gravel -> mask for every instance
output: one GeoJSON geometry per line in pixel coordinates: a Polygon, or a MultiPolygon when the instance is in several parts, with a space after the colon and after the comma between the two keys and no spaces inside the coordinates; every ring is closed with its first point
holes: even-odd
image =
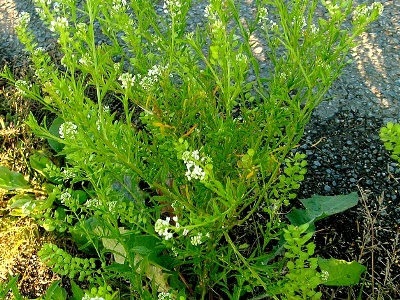
{"type": "MultiPolygon", "coordinates": [[[[309,170],[299,192],[299,198],[307,198],[315,194],[324,195],[346,194],[355,191],[368,195],[365,205],[360,204],[355,208],[339,216],[332,216],[321,223],[317,237],[319,254],[325,257],[356,259],[361,258],[371,269],[371,250],[363,251],[362,244],[365,239],[365,229],[368,224],[367,212],[376,213],[375,228],[375,243],[379,243],[375,250],[374,269],[376,278],[383,278],[389,262],[393,278],[400,274],[400,252],[392,248],[399,237],[400,220],[399,187],[400,171],[398,165],[390,159],[379,138],[379,129],[389,121],[400,122],[400,2],[394,1],[383,1],[384,13],[359,39],[360,43],[348,56],[353,60],[345,69],[342,75],[334,84],[326,95],[332,99],[322,103],[315,111],[299,147],[295,151],[306,153],[309,164],[309,170]]],[[[21,44],[17,40],[14,27],[18,13],[25,10],[31,13],[31,27],[37,35],[41,47],[52,47],[56,40],[44,27],[34,12],[31,0],[0,0],[0,59],[24,58],[21,44]]],[[[190,11],[191,21],[190,26],[202,25],[204,3],[198,3],[196,7],[190,11]]],[[[262,46],[258,43],[254,49],[262,63],[262,46]]],[[[244,6],[244,15],[252,13],[253,8],[251,4],[244,6]]],[[[364,3],[371,4],[373,1],[353,0],[355,6],[364,3]]],[[[394,289],[394,300],[399,296],[394,289]]]]}

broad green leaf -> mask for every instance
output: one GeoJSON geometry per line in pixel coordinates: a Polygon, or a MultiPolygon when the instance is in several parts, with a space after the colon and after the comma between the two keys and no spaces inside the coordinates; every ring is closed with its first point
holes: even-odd
{"type": "Polygon", "coordinates": [[[52,176],[50,176],[49,172],[47,169],[48,166],[55,166],[51,159],[42,151],[38,151],[29,157],[31,167],[51,182],[58,184],[62,184],[62,180],[63,179],[52,176]]]}
{"type": "Polygon", "coordinates": [[[54,231],[56,227],[54,222],[50,220],[44,220],[42,224],[41,225],[45,230],[51,232],[49,231],[54,231]]]}
{"type": "Polygon", "coordinates": [[[25,189],[29,189],[30,187],[28,183],[24,178],[23,175],[17,172],[10,171],[7,167],[0,166],[0,188],[2,188],[8,190],[25,189]]]}
{"type": "Polygon", "coordinates": [[[93,243],[98,244],[99,238],[100,237],[104,236],[109,234],[109,232],[98,218],[94,217],[91,217],[83,221],[79,221],[72,229],[68,230],[71,234],[72,238],[80,250],[90,254],[91,253],[95,253],[95,249],[93,243]]]}
{"type": "MultiPolygon", "coordinates": [[[[49,129],[49,132],[53,135],[57,137],[60,137],[59,131],[59,127],[64,123],[64,120],[61,118],[59,117],[55,119],[49,129]]],[[[64,144],[60,143],[57,141],[53,139],[48,139],[48,144],[49,142],[50,147],[58,153],[62,151],[64,147],[64,144]]]]}
{"type": "Polygon", "coordinates": [[[27,194],[23,194],[21,195],[17,195],[11,198],[8,203],[8,207],[11,208],[17,208],[22,207],[25,203],[30,202],[35,200],[33,197],[27,194]]]}
{"type": "Polygon", "coordinates": [[[328,216],[336,214],[344,211],[354,206],[358,203],[358,196],[356,192],[354,192],[347,195],[329,196],[319,196],[317,195],[307,199],[300,200],[300,201],[306,209],[293,209],[293,211],[287,215],[287,217],[293,225],[298,226],[305,223],[312,223],[328,216]]]}
{"type": "Polygon", "coordinates": [[[324,285],[331,286],[348,286],[353,285],[359,283],[361,274],[366,270],[366,267],[362,265],[355,261],[349,262],[332,258],[328,259],[318,258],[318,265],[322,272],[327,272],[328,276],[326,281],[323,282],[324,285]]]}

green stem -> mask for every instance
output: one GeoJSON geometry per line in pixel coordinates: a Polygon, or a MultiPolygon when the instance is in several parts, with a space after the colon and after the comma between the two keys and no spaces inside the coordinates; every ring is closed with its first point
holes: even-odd
{"type": "Polygon", "coordinates": [[[257,281],[264,289],[266,291],[268,290],[268,286],[265,283],[260,277],[256,271],[249,265],[245,257],[243,257],[234,244],[229,235],[227,232],[224,232],[224,236],[231,247],[232,249],[239,258],[243,263],[246,268],[251,272],[253,278],[257,280],[257,281]]]}

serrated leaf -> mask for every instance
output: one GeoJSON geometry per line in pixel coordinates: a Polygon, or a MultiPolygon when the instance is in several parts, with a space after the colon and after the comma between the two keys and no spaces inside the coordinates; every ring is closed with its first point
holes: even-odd
{"type": "Polygon", "coordinates": [[[318,263],[319,267],[323,272],[327,272],[328,276],[327,280],[323,282],[324,285],[331,286],[348,286],[358,284],[360,280],[361,275],[367,268],[355,261],[349,262],[332,258],[328,259],[318,258],[318,263]]]}
{"type": "Polygon", "coordinates": [[[25,189],[29,189],[30,187],[28,183],[24,178],[23,175],[17,172],[10,171],[7,167],[0,166],[0,188],[2,188],[8,190],[25,189]]]}
{"type": "Polygon", "coordinates": [[[316,195],[310,198],[301,200],[300,201],[306,209],[293,209],[293,211],[287,215],[287,217],[293,225],[298,226],[305,223],[312,223],[328,216],[336,214],[344,211],[358,204],[358,196],[356,192],[354,192],[347,195],[327,196],[320,196],[316,195]]]}

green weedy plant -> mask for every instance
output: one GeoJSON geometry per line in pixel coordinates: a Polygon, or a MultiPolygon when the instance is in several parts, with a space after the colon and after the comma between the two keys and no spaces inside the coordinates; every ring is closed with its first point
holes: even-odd
{"type": "MultiPolygon", "coordinates": [[[[296,197],[296,190],[306,171],[304,155],[292,152],[298,143],[315,107],[323,100],[326,92],[347,63],[346,54],[355,44],[355,38],[382,13],[382,5],[377,3],[352,9],[352,1],[321,1],[329,15],[325,18],[315,18],[318,1],[256,1],[256,14],[249,19],[242,20],[239,3],[232,0],[211,0],[205,8],[205,30],[187,31],[188,12],[192,6],[191,1],[165,0],[162,14],[156,13],[156,5],[149,0],[88,0],[79,5],[73,0],[52,1],[36,0],[37,12],[58,38],[59,49],[63,56],[58,68],[44,50],[37,47],[34,36],[27,29],[30,15],[22,14],[17,33],[30,54],[35,73],[30,82],[14,79],[7,69],[2,74],[16,85],[25,96],[40,102],[58,117],[51,125],[46,120],[40,125],[32,115],[27,123],[36,134],[49,139],[50,146],[67,162],[65,170],[73,173],[73,182],[84,184],[88,198],[82,203],[73,197],[64,198],[65,226],[80,247],[98,257],[101,272],[92,274],[99,286],[112,285],[121,289],[120,298],[163,299],[204,299],[210,294],[237,299],[264,291],[267,296],[276,298],[284,292],[297,297],[320,297],[314,290],[319,282],[311,245],[306,244],[311,234],[302,235],[306,226],[286,227],[281,210],[296,197]],[[264,40],[265,69],[262,73],[259,59],[253,52],[253,38],[264,40]],[[295,274],[304,274],[313,279],[311,286],[301,287],[290,282],[295,274]],[[252,245],[238,235],[242,227],[255,229],[252,245]],[[352,24],[351,32],[342,26],[350,17],[352,24]],[[255,222],[256,213],[263,212],[263,221],[255,222]],[[279,255],[286,246],[286,260],[279,255]],[[303,243],[291,243],[299,238],[303,243]]],[[[317,219],[306,215],[307,223],[317,219]]],[[[57,257],[46,252],[48,257],[57,257]]]]}
{"type": "Polygon", "coordinates": [[[287,229],[284,229],[284,236],[286,243],[284,247],[288,250],[284,256],[290,260],[287,263],[288,272],[285,276],[288,280],[283,280],[277,284],[283,284],[279,289],[279,293],[282,295],[280,299],[320,299],[323,293],[314,291],[323,281],[323,276],[317,271],[318,263],[318,259],[310,257],[314,254],[314,252],[316,245],[312,243],[305,244],[312,238],[313,232],[306,232],[310,224],[306,223],[300,226],[289,225],[287,229]],[[308,264],[307,268],[304,267],[308,264]]]}
{"type": "Polygon", "coordinates": [[[400,124],[396,123],[388,122],[385,127],[382,127],[380,131],[380,137],[381,139],[384,143],[385,148],[392,153],[391,157],[399,163],[400,163],[400,124]]]}

